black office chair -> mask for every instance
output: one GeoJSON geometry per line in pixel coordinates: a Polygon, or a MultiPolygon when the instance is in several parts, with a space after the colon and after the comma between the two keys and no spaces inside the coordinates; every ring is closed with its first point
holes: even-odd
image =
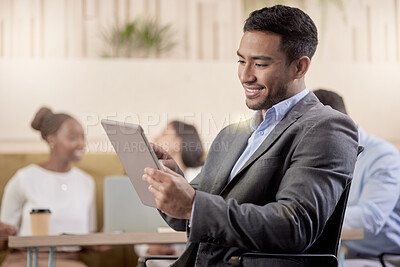
{"type": "Polygon", "coordinates": [[[346,187],[332,215],[328,221],[321,236],[318,239],[307,252],[306,254],[273,254],[255,251],[253,252],[246,252],[236,256],[231,257],[230,261],[233,266],[273,266],[279,262],[279,266],[295,267],[299,266],[303,267],[307,266],[314,267],[320,266],[327,267],[337,267],[338,265],[337,257],[336,257],[340,243],[340,237],[350,186],[350,182],[346,187]]]}
{"type": "Polygon", "coordinates": [[[393,265],[394,257],[395,259],[397,264],[400,264],[400,253],[383,253],[379,255],[380,264],[381,263],[383,267],[387,267],[389,265],[385,265],[389,262],[386,261],[390,261],[393,265]]]}

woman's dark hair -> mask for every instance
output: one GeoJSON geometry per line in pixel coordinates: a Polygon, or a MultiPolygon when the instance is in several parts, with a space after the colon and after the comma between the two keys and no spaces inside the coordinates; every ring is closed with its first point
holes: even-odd
{"type": "Polygon", "coordinates": [[[203,158],[204,152],[202,144],[198,133],[195,127],[191,125],[178,121],[173,121],[169,124],[173,126],[176,133],[182,140],[182,148],[181,150],[183,162],[187,167],[198,167],[204,164],[203,158]]]}
{"type": "Polygon", "coordinates": [[[36,114],[32,122],[31,123],[31,127],[36,130],[40,131],[42,137],[46,142],[48,136],[56,133],[64,122],[68,119],[73,119],[70,115],[62,113],[56,113],[58,114],[53,113],[50,109],[46,107],[43,107],[39,109],[39,110],[36,114]]]}
{"type": "Polygon", "coordinates": [[[310,17],[300,9],[281,5],[277,5],[272,7],[266,7],[252,12],[245,22],[244,29],[243,27],[244,32],[250,31],[272,32],[282,36],[281,43],[281,49],[286,55],[288,64],[297,59],[303,56],[307,56],[311,59],[315,52],[318,42],[317,29],[314,23],[310,17]]]}

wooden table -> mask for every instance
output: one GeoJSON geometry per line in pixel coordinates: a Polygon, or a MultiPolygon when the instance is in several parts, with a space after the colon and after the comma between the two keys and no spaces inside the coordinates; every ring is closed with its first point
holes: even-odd
{"type": "Polygon", "coordinates": [[[364,234],[363,229],[342,229],[341,235],[341,239],[344,240],[361,240],[364,238],[364,234]]]}
{"type": "MultiPolygon", "coordinates": [[[[37,267],[37,251],[39,247],[50,247],[49,264],[48,262],[49,267],[52,267],[55,249],[56,247],[63,246],[81,246],[104,245],[155,244],[187,243],[186,232],[170,232],[166,233],[148,232],[136,232],[134,233],[99,233],[84,235],[67,235],[45,236],[10,236],[8,244],[10,248],[28,248],[28,266],[30,267],[31,257],[31,250],[34,249],[34,266],[37,267]]],[[[342,240],[359,240],[364,238],[363,229],[343,229],[341,236],[342,240]]]]}
{"type": "Polygon", "coordinates": [[[163,244],[186,243],[187,240],[185,232],[158,233],[156,232],[137,232],[133,233],[99,233],[84,235],[64,235],[42,236],[10,236],[9,239],[8,244],[10,248],[26,248],[28,251],[28,256],[27,263],[28,267],[31,267],[31,251],[34,250],[34,257],[33,262],[35,267],[37,266],[37,253],[39,247],[49,247],[50,251],[48,265],[49,267],[53,266],[54,255],[56,247],[65,246],[81,246],[104,245],[155,244],[163,244]]]}

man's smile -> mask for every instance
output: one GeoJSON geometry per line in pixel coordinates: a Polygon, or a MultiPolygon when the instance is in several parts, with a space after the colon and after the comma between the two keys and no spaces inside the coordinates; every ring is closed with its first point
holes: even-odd
{"type": "Polygon", "coordinates": [[[265,87],[253,86],[243,86],[244,90],[245,88],[245,93],[246,97],[251,98],[257,97],[261,92],[261,91],[265,89],[265,87]]]}

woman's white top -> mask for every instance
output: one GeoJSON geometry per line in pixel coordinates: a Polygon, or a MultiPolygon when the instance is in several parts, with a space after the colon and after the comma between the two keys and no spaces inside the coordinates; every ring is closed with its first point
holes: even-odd
{"type": "Polygon", "coordinates": [[[92,177],[80,169],[73,167],[70,171],[63,173],[50,171],[43,168],[36,164],[32,164],[17,171],[15,175],[10,179],[5,188],[1,208],[1,212],[0,221],[16,227],[18,236],[31,236],[30,215],[31,209],[43,208],[50,209],[51,213],[51,219],[49,233],[50,235],[67,234],[86,234],[96,231],[96,216],[95,185],[92,177]]]}
{"type": "Polygon", "coordinates": [[[202,166],[198,167],[194,167],[188,168],[186,169],[184,174],[187,181],[190,182],[199,174],[202,168],[202,166]]]}

